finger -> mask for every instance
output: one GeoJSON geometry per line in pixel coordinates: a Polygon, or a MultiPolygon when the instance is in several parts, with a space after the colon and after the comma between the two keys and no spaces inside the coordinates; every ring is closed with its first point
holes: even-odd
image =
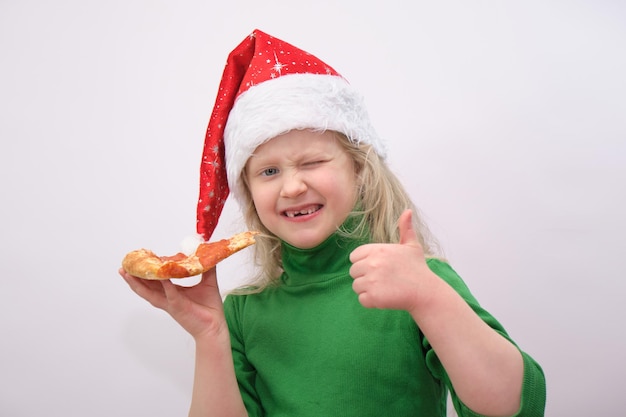
{"type": "Polygon", "coordinates": [[[363,292],[358,294],[358,300],[361,305],[366,308],[373,308],[376,306],[375,305],[370,295],[366,292],[363,292]]]}
{"type": "Polygon", "coordinates": [[[201,283],[204,285],[214,286],[217,287],[217,278],[216,267],[214,267],[209,270],[204,272],[202,275],[201,279],[201,283]]]}
{"type": "Polygon", "coordinates": [[[216,267],[204,272],[202,275],[201,280],[197,285],[198,287],[202,287],[204,291],[209,291],[204,294],[217,294],[217,297],[221,297],[219,294],[219,288],[218,284],[216,271],[216,267]]]}
{"type": "Polygon", "coordinates": [[[119,269],[119,273],[122,277],[127,283],[136,293],[135,289],[144,285],[143,280],[128,273],[123,269],[119,269]]]}
{"type": "Polygon", "coordinates": [[[353,280],[352,284],[352,288],[353,290],[357,295],[365,292],[367,288],[367,284],[364,279],[358,279],[358,278],[353,280]]]}
{"type": "Polygon", "coordinates": [[[370,244],[366,244],[358,247],[351,252],[349,256],[349,260],[354,264],[367,257],[369,250],[370,244]]]}
{"type": "Polygon", "coordinates": [[[180,287],[171,282],[171,280],[161,280],[160,283],[162,286],[165,298],[170,306],[178,306],[182,299],[179,291],[180,287]]]}
{"type": "Polygon", "coordinates": [[[349,275],[355,280],[363,277],[366,275],[367,269],[363,262],[357,262],[352,265],[349,270],[349,275]]]}
{"type": "Polygon", "coordinates": [[[349,275],[355,280],[362,276],[359,270],[355,264],[354,264],[350,267],[349,271],[349,275]]]}
{"type": "Polygon", "coordinates": [[[207,293],[208,298],[206,299],[213,305],[221,305],[222,301],[222,295],[221,295],[217,278],[216,267],[215,267],[203,273],[202,276],[201,284],[207,287],[209,290],[207,293]]]}
{"type": "Polygon", "coordinates": [[[412,246],[420,246],[419,240],[416,233],[414,229],[412,218],[412,212],[409,208],[400,215],[398,222],[398,227],[400,238],[400,244],[412,246]]]}
{"type": "Polygon", "coordinates": [[[161,287],[158,281],[148,280],[137,277],[130,274],[124,270],[120,269],[119,273],[133,290],[137,288],[146,288],[150,290],[156,290],[160,291],[161,287]]]}
{"type": "Polygon", "coordinates": [[[147,301],[155,307],[163,309],[166,304],[166,298],[162,287],[159,281],[152,281],[146,280],[133,276],[122,270],[120,270],[120,274],[135,293],[147,301]]]}
{"type": "Polygon", "coordinates": [[[168,279],[166,280],[161,280],[159,281],[168,300],[177,296],[178,295],[177,286],[171,282],[172,281],[168,279]]]}

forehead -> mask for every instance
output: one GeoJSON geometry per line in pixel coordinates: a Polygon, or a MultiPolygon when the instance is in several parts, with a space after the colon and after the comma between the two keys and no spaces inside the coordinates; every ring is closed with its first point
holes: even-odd
{"type": "Polygon", "coordinates": [[[271,139],[256,148],[249,160],[248,163],[252,163],[269,158],[275,158],[296,159],[313,154],[322,153],[329,153],[333,154],[344,151],[337,140],[335,133],[330,131],[322,132],[317,132],[305,130],[294,130],[271,139]]]}

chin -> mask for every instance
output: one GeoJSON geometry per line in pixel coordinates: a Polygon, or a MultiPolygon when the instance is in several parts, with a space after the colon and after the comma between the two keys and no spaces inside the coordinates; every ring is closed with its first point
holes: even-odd
{"type": "Polygon", "coordinates": [[[287,238],[288,239],[282,239],[288,243],[293,246],[300,249],[310,249],[315,247],[319,245],[326,240],[328,236],[322,237],[317,236],[315,237],[312,236],[310,237],[300,235],[291,239],[287,238]]]}
{"type": "Polygon", "coordinates": [[[293,241],[287,241],[290,245],[295,247],[299,249],[310,249],[315,247],[319,245],[323,241],[304,241],[300,239],[301,240],[293,241]]]}

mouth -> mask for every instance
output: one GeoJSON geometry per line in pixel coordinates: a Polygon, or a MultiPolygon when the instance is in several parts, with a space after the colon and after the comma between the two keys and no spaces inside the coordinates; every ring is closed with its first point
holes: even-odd
{"type": "Polygon", "coordinates": [[[287,217],[292,218],[308,215],[310,215],[318,211],[322,208],[322,205],[313,205],[301,209],[295,210],[284,210],[283,215],[287,217]]]}

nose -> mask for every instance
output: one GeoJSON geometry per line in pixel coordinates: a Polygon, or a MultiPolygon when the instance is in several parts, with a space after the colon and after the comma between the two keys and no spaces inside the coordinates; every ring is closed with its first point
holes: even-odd
{"type": "Polygon", "coordinates": [[[283,181],[280,196],[284,198],[293,198],[298,196],[304,193],[307,189],[306,183],[299,173],[292,173],[283,176],[283,181]]]}

